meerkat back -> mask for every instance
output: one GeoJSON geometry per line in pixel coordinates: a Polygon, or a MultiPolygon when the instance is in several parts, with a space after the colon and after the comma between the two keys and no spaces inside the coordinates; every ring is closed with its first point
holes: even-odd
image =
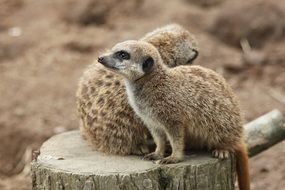
{"type": "MultiPolygon", "coordinates": [[[[147,145],[147,139],[150,135],[147,129],[142,122],[134,113],[128,102],[123,80],[121,77],[105,69],[96,62],[87,68],[80,80],[77,92],[77,105],[80,118],[80,129],[83,136],[90,141],[95,149],[107,153],[124,155],[129,154],[145,154],[149,152],[147,145]]],[[[198,54],[195,40],[189,32],[182,27],[176,24],[172,24],[155,30],[147,34],[139,40],[147,41],[157,47],[165,64],[170,67],[189,64],[196,58],[198,54]]]]}

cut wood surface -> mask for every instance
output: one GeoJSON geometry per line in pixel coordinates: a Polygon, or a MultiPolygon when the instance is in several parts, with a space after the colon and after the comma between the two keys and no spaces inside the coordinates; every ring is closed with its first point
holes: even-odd
{"type": "MultiPolygon", "coordinates": [[[[177,164],[165,165],[157,165],[150,161],[142,160],[142,157],[136,156],[123,156],[107,155],[93,150],[86,141],[82,139],[78,131],[72,131],[57,135],[51,138],[43,144],[40,150],[40,155],[32,162],[32,169],[33,189],[60,190],[65,190],[72,189],[77,190],[81,189],[88,190],[94,189],[98,190],[129,189],[182,189],[188,190],[195,189],[207,189],[211,190],[222,189],[233,190],[235,179],[235,160],[233,154],[229,159],[223,160],[214,159],[208,152],[193,152],[187,155],[185,161],[177,164]]],[[[254,155],[269,147],[285,138],[284,118],[278,110],[274,110],[246,125],[246,137],[250,155],[254,155]]]]}

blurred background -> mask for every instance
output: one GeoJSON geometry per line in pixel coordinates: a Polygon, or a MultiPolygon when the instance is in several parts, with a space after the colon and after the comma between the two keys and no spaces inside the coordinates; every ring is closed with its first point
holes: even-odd
{"type": "MultiPolygon", "coordinates": [[[[128,39],[136,39],[159,26],[175,22],[182,25],[195,35],[199,44],[199,57],[195,63],[211,68],[223,75],[234,89],[240,99],[247,123],[277,107],[285,114],[285,0],[253,0],[249,1],[227,0],[179,0],[175,1],[165,0],[79,0],[0,0],[0,190],[17,189],[31,189],[30,169],[31,151],[39,148],[42,142],[54,134],[69,130],[78,128],[78,120],[76,115],[75,96],[78,80],[86,66],[96,59],[99,52],[111,47],[115,43],[128,39]]],[[[253,189],[284,189],[285,183],[285,141],[250,159],[250,166],[253,189]]]]}

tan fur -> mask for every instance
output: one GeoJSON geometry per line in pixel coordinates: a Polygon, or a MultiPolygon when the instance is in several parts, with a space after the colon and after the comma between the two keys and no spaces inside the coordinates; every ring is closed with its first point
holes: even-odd
{"type": "MultiPolygon", "coordinates": [[[[81,123],[80,127],[82,135],[90,141],[95,149],[106,153],[126,155],[127,154],[144,154],[149,152],[148,148],[146,144],[149,133],[147,129],[142,122],[134,113],[128,102],[123,81],[121,77],[105,69],[96,62],[87,68],[80,80],[77,95],[77,105],[81,123]]],[[[190,33],[179,25],[173,24],[155,30],[144,37],[140,40],[148,41],[157,47],[166,65],[173,67],[178,65],[187,64],[192,55],[192,48],[197,49],[196,44],[194,39],[190,33]]]]}
{"type": "Polygon", "coordinates": [[[152,45],[146,42],[134,41],[128,41],[118,44],[112,48],[111,52],[104,55],[106,60],[103,64],[108,68],[124,76],[129,102],[136,113],[144,122],[150,131],[154,139],[157,146],[155,152],[148,154],[145,158],[155,160],[161,164],[175,163],[183,160],[185,146],[187,141],[193,141],[192,137],[202,145],[213,151],[213,156],[223,159],[228,157],[230,152],[235,152],[237,156],[237,169],[240,189],[249,190],[248,159],[246,149],[244,145],[242,119],[238,101],[232,90],[223,77],[211,70],[200,66],[182,66],[173,68],[169,68],[164,65],[160,55],[156,48],[152,45]],[[123,49],[131,55],[131,59],[120,62],[112,58],[113,53],[123,49]],[[169,140],[172,148],[172,152],[170,156],[164,158],[166,140],[169,140]],[[143,74],[142,70],[143,66],[149,58],[152,58],[154,64],[149,67],[143,74]],[[119,64],[119,69],[112,69],[119,64]]]}

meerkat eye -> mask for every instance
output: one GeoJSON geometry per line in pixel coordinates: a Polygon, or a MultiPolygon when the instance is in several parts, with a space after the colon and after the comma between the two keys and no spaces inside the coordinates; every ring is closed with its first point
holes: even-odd
{"type": "Polygon", "coordinates": [[[124,51],[118,51],[117,53],[116,51],[116,55],[119,59],[123,60],[127,60],[130,59],[130,54],[128,52],[124,51]]]}
{"type": "Polygon", "coordinates": [[[142,67],[142,68],[145,73],[149,72],[152,67],[154,63],[154,61],[152,57],[149,57],[143,62],[142,67]]]}

